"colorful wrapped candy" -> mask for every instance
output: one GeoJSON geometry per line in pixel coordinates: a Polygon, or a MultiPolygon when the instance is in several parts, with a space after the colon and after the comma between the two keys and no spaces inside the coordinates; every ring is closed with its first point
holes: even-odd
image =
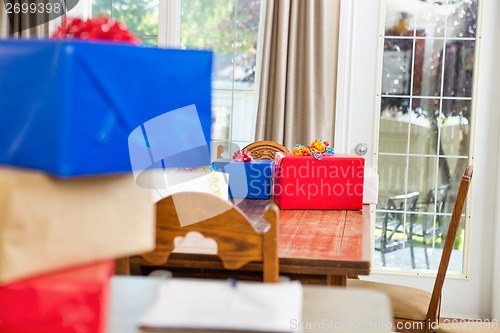
{"type": "Polygon", "coordinates": [[[296,145],[293,150],[293,155],[298,156],[313,156],[320,161],[324,155],[334,155],[334,149],[330,145],[328,141],[324,141],[319,139],[313,141],[310,145],[307,146],[299,144],[296,145]]]}

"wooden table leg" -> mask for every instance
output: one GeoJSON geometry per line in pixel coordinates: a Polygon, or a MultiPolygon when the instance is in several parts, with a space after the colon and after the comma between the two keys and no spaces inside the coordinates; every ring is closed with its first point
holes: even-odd
{"type": "Polygon", "coordinates": [[[347,277],[344,275],[327,275],[327,285],[330,286],[338,286],[345,287],[347,282],[347,277]]]}

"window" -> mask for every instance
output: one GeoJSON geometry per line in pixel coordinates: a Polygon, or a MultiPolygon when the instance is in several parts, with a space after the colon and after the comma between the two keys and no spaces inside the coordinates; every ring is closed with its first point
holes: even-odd
{"type": "Polygon", "coordinates": [[[159,9],[159,0],[92,0],[92,6],[91,10],[92,16],[100,14],[104,14],[109,16],[126,24],[130,30],[141,38],[143,45],[157,45],[158,35],[158,23],[159,17],[158,13],[159,9]]]}
{"type": "MultiPolygon", "coordinates": [[[[377,231],[375,248],[381,253],[380,259],[376,256],[376,266],[388,266],[409,269],[436,270],[439,262],[442,247],[455,200],[461,176],[472,154],[470,150],[470,136],[473,100],[472,87],[474,68],[478,0],[418,1],[401,2],[394,0],[387,3],[383,49],[378,167],[380,178],[380,188],[376,222],[377,231]]],[[[457,272],[463,272],[463,249],[466,218],[464,214],[449,270],[457,272]]]]}
{"type": "Polygon", "coordinates": [[[229,142],[235,143],[241,147],[253,141],[255,126],[256,99],[258,87],[255,83],[257,44],[260,19],[260,0],[182,0],[181,37],[181,47],[209,48],[214,50],[215,54],[213,80],[213,112],[214,116],[213,133],[213,140],[220,143],[229,142]]]}
{"type": "MultiPolygon", "coordinates": [[[[261,12],[261,0],[180,0],[180,39],[179,44],[181,48],[210,49],[214,50],[212,110],[213,114],[212,147],[222,144],[231,152],[232,142],[241,147],[253,141],[254,137],[258,90],[256,75],[258,70],[257,61],[257,53],[261,12]]],[[[145,45],[158,45],[158,26],[166,26],[170,29],[175,30],[173,26],[168,27],[169,24],[176,24],[176,20],[169,21],[159,14],[159,0],[92,0],[92,16],[103,13],[126,23],[129,29],[141,37],[145,45]]]]}

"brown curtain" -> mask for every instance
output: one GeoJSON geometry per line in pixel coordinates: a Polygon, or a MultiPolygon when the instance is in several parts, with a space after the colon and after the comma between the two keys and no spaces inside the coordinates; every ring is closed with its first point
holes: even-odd
{"type": "MultiPolygon", "coordinates": [[[[48,21],[48,13],[22,13],[11,16],[12,22],[15,27],[16,32],[12,32],[11,25],[6,11],[5,2],[0,0],[0,38],[45,38],[49,37],[49,23],[41,23],[48,21]]],[[[20,0],[13,0],[12,3],[19,3],[20,5],[24,2],[20,0]]]]}
{"type": "Polygon", "coordinates": [[[9,37],[9,31],[10,31],[8,19],[3,0],[0,3],[0,38],[4,38],[9,37]]]}
{"type": "Polygon", "coordinates": [[[340,0],[270,0],[266,2],[266,11],[259,98],[257,118],[256,140],[272,140],[283,144],[290,149],[297,143],[306,144],[317,138],[333,142],[337,62],[338,35],[340,8],[340,0]]]}

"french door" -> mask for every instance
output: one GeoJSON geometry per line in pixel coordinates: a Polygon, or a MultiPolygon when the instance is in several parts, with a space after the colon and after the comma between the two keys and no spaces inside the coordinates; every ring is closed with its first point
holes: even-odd
{"type": "Polygon", "coordinates": [[[497,187],[489,181],[493,172],[496,176],[498,159],[480,147],[486,145],[498,151],[498,134],[490,131],[490,121],[498,118],[488,105],[495,103],[488,86],[492,65],[492,33],[487,29],[499,7],[494,0],[447,0],[438,2],[414,0],[346,0],[341,2],[341,22],[335,146],[337,151],[355,152],[359,144],[367,144],[366,165],[378,171],[379,178],[379,201],[372,208],[372,221],[374,233],[372,274],[369,279],[418,287],[431,291],[444,237],[453,206],[459,180],[467,164],[472,163],[475,167],[473,183],[452,258],[443,297],[442,315],[452,317],[489,318],[492,312],[491,288],[492,284],[493,223],[484,222],[495,220],[494,209],[497,187]]]}

